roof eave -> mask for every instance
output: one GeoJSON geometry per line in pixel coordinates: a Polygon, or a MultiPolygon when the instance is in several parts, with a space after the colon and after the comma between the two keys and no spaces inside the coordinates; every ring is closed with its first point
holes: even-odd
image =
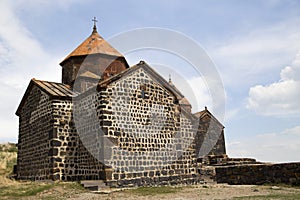
{"type": "Polygon", "coordinates": [[[126,58],[122,55],[119,56],[111,54],[97,53],[91,53],[93,54],[83,55],[71,55],[73,56],[68,55],[63,61],[58,64],[62,67],[63,67],[66,62],[72,58],[77,58],[91,56],[99,55],[112,57],[117,58],[124,58],[124,59],[126,58]]]}
{"type": "Polygon", "coordinates": [[[24,94],[18,107],[15,113],[17,116],[20,116],[20,112],[22,107],[23,107],[24,104],[26,99],[27,99],[27,97],[29,94],[34,84],[34,82],[32,82],[36,79],[32,78],[30,81],[28,86],[24,94]]]}

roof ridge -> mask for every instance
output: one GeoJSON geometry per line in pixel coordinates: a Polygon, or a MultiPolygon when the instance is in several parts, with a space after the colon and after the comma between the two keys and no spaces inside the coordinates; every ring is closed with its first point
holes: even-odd
{"type": "Polygon", "coordinates": [[[68,84],[58,82],[50,81],[43,80],[39,79],[32,78],[31,80],[35,82],[44,82],[53,83],[66,85],[68,84]]]}

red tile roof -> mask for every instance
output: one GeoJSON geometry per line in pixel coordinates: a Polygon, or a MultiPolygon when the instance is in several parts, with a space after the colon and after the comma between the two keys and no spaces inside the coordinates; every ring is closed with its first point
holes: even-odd
{"type": "Polygon", "coordinates": [[[97,31],[94,30],[91,35],[74,50],[60,63],[61,65],[67,60],[71,57],[78,56],[82,56],[94,54],[104,54],[118,57],[122,57],[124,56],[120,53],[107,42],[99,35],[97,31]]]}

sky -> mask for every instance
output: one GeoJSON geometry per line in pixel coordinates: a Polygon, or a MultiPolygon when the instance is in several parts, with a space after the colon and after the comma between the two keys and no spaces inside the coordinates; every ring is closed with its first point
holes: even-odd
{"type": "MultiPolygon", "coordinates": [[[[137,0],[118,1],[100,0],[54,0],[50,1],[34,0],[0,0],[0,122],[1,126],[0,135],[0,142],[17,142],[18,134],[18,117],[14,114],[31,78],[59,82],[61,81],[61,68],[59,64],[72,50],[91,34],[93,24],[91,20],[95,15],[98,19],[98,31],[103,37],[108,39],[127,31],[149,27],[155,27],[178,32],[190,38],[203,48],[215,65],[223,84],[225,96],[225,117],[223,121],[225,128],[225,136],[227,152],[230,157],[249,157],[268,162],[291,162],[300,160],[300,20],[300,1],[294,0],[226,0],[222,1],[214,0],[209,1],[199,0],[172,1],[162,0],[141,1],[137,0]]],[[[125,55],[130,65],[136,64],[137,60],[145,60],[150,63],[168,66],[161,72],[166,79],[168,71],[174,64],[179,69],[178,73],[173,75],[172,81],[179,89],[188,86],[184,93],[187,97],[192,98],[193,111],[198,111],[205,106],[213,107],[210,88],[205,87],[205,80],[200,78],[191,78],[183,83],[180,75],[185,72],[189,65],[169,54],[156,51],[142,50],[137,52],[125,55]]]]}

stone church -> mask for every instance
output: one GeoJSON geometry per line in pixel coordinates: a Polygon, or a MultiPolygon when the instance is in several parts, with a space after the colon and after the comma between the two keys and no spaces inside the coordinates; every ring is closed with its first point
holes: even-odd
{"type": "Polygon", "coordinates": [[[17,160],[16,175],[17,179],[38,180],[57,180],[68,181],[91,180],[102,180],[110,186],[175,184],[180,183],[196,183],[199,177],[197,167],[208,155],[226,155],[224,137],[224,126],[205,108],[202,112],[192,113],[190,103],[171,81],[167,81],[150,66],[143,61],[131,66],[127,63],[126,58],[99,35],[95,23],[92,34],[85,40],[60,63],[62,70],[62,83],[31,79],[29,84],[17,110],[16,114],[19,118],[18,154],[17,160]]]}

